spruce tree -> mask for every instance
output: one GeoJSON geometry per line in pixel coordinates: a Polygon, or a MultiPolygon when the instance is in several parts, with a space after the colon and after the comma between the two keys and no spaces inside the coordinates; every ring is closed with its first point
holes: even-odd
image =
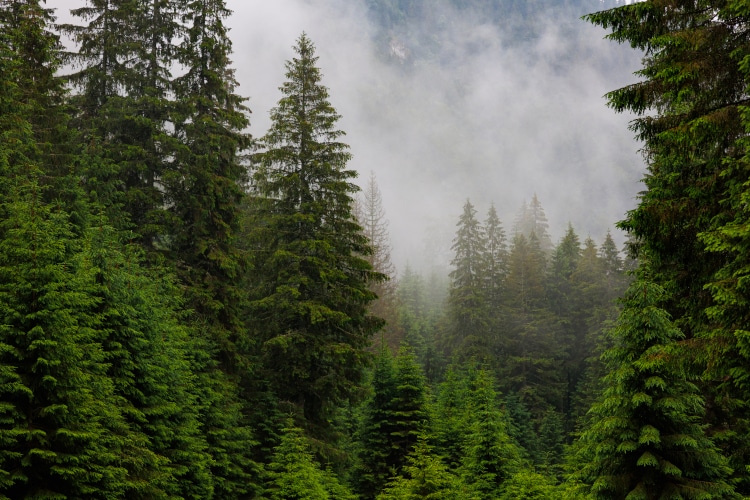
{"type": "Polygon", "coordinates": [[[112,384],[106,373],[106,360],[102,347],[102,336],[93,323],[96,303],[93,277],[81,256],[80,243],[73,235],[66,214],[42,202],[42,186],[34,179],[38,172],[17,177],[0,208],[0,304],[0,333],[3,403],[0,414],[0,494],[7,498],[71,497],[118,498],[125,493],[128,473],[122,462],[123,450],[137,448],[146,455],[145,443],[130,433],[120,413],[112,384]]]}
{"type": "Polygon", "coordinates": [[[670,293],[663,306],[693,348],[683,351],[692,359],[694,372],[704,376],[702,387],[710,409],[705,415],[726,454],[731,457],[742,495],[750,493],[750,477],[746,469],[748,444],[747,393],[743,380],[747,358],[744,354],[744,320],[747,308],[741,299],[746,270],[745,171],[747,117],[744,111],[747,95],[746,34],[743,27],[749,16],[742,0],[675,2],[638,2],[587,16],[588,20],[611,31],[609,38],[645,52],[639,81],[608,94],[610,106],[617,111],[631,111],[637,115],[631,126],[643,144],[649,170],[638,205],[620,225],[629,232],[635,257],[646,267],[652,280],[670,293]]]}
{"type": "Polygon", "coordinates": [[[642,277],[631,285],[626,296],[624,309],[612,334],[617,343],[603,355],[608,364],[609,372],[605,379],[606,388],[602,397],[592,408],[589,427],[582,433],[579,468],[573,476],[583,482],[586,494],[602,499],[627,498],[657,499],[662,498],[733,498],[733,489],[727,479],[731,471],[717,447],[707,436],[701,421],[704,409],[697,387],[690,379],[679,343],[685,336],[674,324],[661,306],[666,295],[663,289],[642,277]]]}
{"type": "Polygon", "coordinates": [[[474,497],[470,495],[462,483],[433,452],[433,448],[428,443],[427,435],[421,433],[414,449],[410,455],[402,473],[392,479],[382,493],[377,496],[377,500],[467,500],[474,497]]]}
{"type": "Polygon", "coordinates": [[[93,198],[106,208],[108,218],[120,229],[134,229],[145,249],[152,251],[161,249],[168,241],[166,228],[171,224],[170,215],[164,208],[170,201],[164,198],[163,181],[171,166],[175,148],[174,139],[169,135],[172,86],[171,71],[177,63],[175,42],[183,33],[178,17],[179,4],[172,0],[91,0],[89,5],[73,9],[72,14],[83,21],[84,25],[66,24],[60,27],[77,45],[76,51],[68,54],[68,61],[76,69],[66,77],[75,92],[70,102],[78,110],[73,122],[81,132],[88,154],[99,158],[95,168],[84,173],[86,185],[93,198]]]}
{"type": "Polygon", "coordinates": [[[489,313],[484,292],[485,282],[486,252],[485,248],[486,240],[484,229],[476,216],[476,210],[468,199],[457,224],[457,229],[452,248],[455,253],[451,264],[453,268],[450,274],[451,280],[447,305],[448,309],[447,331],[443,333],[442,346],[446,354],[456,356],[460,359],[469,359],[473,357],[480,359],[488,356],[488,345],[489,313]]]}
{"type": "Polygon", "coordinates": [[[500,411],[496,393],[492,387],[492,377],[485,370],[479,370],[473,379],[468,399],[469,429],[464,446],[464,453],[461,468],[463,479],[480,500],[497,498],[504,482],[523,466],[520,450],[507,433],[504,417],[500,411]]]}
{"type": "Polygon", "coordinates": [[[247,175],[242,155],[250,146],[251,139],[245,131],[248,125],[247,110],[243,99],[235,93],[237,86],[230,63],[231,45],[224,22],[230,13],[223,0],[187,1],[180,20],[185,24],[185,36],[177,51],[177,59],[186,71],[173,82],[176,103],[171,114],[176,142],[175,159],[163,179],[165,195],[171,204],[169,210],[174,224],[168,228],[170,258],[177,263],[178,277],[185,286],[190,308],[194,311],[193,320],[205,325],[219,348],[224,369],[245,371],[249,369],[249,347],[245,332],[243,315],[247,297],[243,286],[247,267],[245,251],[240,249],[241,212],[247,175]]]}
{"type": "Polygon", "coordinates": [[[176,300],[179,295],[175,286],[168,278],[145,269],[139,249],[123,245],[115,230],[101,218],[99,224],[90,229],[86,253],[96,284],[92,294],[97,298],[96,325],[103,333],[102,347],[109,366],[107,372],[121,401],[121,410],[132,430],[147,441],[151,455],[137,456],[133,450],[129,458],[133,463],[127,466],[135,472],[127,493],[128,498],[147,498],[165,495],[189,498],[209,498],[214,493],[210,467],[213,458],[207,453],[206,437],[202,433],[195,376],[190,361],[191,352],[195,347],[188,335],[188,330],[179,324],[177,310],[180,305],[176,300]]]}
{"type": "Polygon", "coordinates": [[[484,224],[485,238],[484,288],[484,294],[489,307],[496,312],[500,309],[502,303],[503,291],[508,271],[508,245],[505,231],[493,203],[488,211],[484,224]]]}
{"type": "Polygon", "coordinates": [[[364,234],[370,242],[372,249],[372,254],[364,256],[374,270],[388,277],[387,280],[371,283],[370,288],[377,296],[371,307],[372,314],[383,319],[386,323],[379,335],[393,352],[397,352],[400,344],[405,335],[398,322],[398,315],[396,270],[391,260],[391,245],[387,219],[382,204],[382,195],[377,183],[374,172],[371,172],[367,184],[357,205],[358,213],[357,217],[363,229],[364,234]]]}
{"type": "Polygon", "coordinates": [[[327,478],[316,462],[301,428],[295,427],[290,417],[282,430],[281,441],[275,449],[274,454],[268,466],[267,478],[264,496],[270,500],[284,500],[288,499],[309,500],[326,500],[330,498],[325,486],[327,478]]]}
{"type": "Polygon", "coordinates": [[[396,376],[393,358],[389,350],[382,345],[376,358],[371,383],[372,393],[363,406],[361,422],[356,438],[358,450],[356,463],[353,472],[353,481],[356,485],[356,489],[363,498],[374,498],[377,493],[382,490],[386,482],[391,476],[396,464],[393,457],[392,434],[395,425],[394,418],[394,401],[396,390],[396,376]]]}
{"type": "Polygon", "coordinates": [[[319,434],[326,430],[331,409],[358,393],[369,357],[366,350],[381,322],[367,312],[375,296],[369,288],[371,282],[383,279],[363,257],[372,251],[352,213],[353,196],[357,189],[351,182],[356,173],[345,168],[350,156],[347,145],[339,141],[344,132],[335,128],[339,116],[329,102],[328,91],[322,84],[313,43],[304,33],[295,46],[296,57],[287,63],[287,80],[281,87],[283,97],[271,113],[271,128],[260,142],[260,152],[254,156],[255,218],[263,223],[255,228],[255,272],[250,309],[254,324],[253,333],[259,342],[263,375],[279,398],[297,406],[309,425],[319,434]]]}

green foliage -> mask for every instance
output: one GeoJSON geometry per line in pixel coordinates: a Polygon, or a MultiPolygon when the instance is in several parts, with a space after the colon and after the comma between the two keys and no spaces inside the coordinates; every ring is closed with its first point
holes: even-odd
{"type": "Polygon", "coordinates": [[[585,491],[595,498],[658,498],[666,496],[689,498],[732,498],[732,488],[726,480],[731,470],[715,445],[706,435],[700,420],[703,410],[703,402],[696,387],[687,377],[678,344],[683,335],[660,306],[665,296],[663,289],[641,278],[628,289],[624,309],[613,332],[616,343],[604,356],[610,370],[605,380],[606,388],[601,400],[592,407],[590,425],[581,436],[577,471],[572,476],[585,484],[585,491]]]}
{"type": "Polygon", "coordinates": [[[522,467],[521,451],[507,433],[505,417],[500,411],[498,399],[492,385],[491,375],[481,369],[471,380],[471,389],[468,395],[467,407],[469,430],[464,443],[461,470],[464,481],[479,499],[492,499],[497,498],[504,482],[522,467]]]}
{"type": "Polygon", "coordinates": [[[328,426],[328,417],[333,408],[358,394],[369,356],[366,350],[381,321],[368,314],[367,308],[375,297],[369,287],[369,282],[383,279],[361,256],[370,253],[369,245],[354,217],[352,196],[357,188],[349,181],[357,174],[345,168],[350,155],[339,139],[344,133],[335,127],[339,117],[328,101],[328,91],[322,84],[312,42],[303,33],[295,48],[298,57],[287,63],[287,80],[281,87],[283,97],[271,113],[272,127],[260,143],[261,151],[255,157],[254,181],[257,188],[253,217],[258,223],[253,236],[259,247],[254,260],[255,270],[250,311],[261,350],[263,375],[279,398],[297,406],[316,433],[323,433],[328,426]]]}
{"type": "Polygon", "coordinates": [[[514,474],[504,482],[501,495],[496,498],[501,500],[552,500],[560,498],[560,493],[548,476],[544,475],[525,469],[514,474]]]}
{"type": "Polygon", "coordinates": [[[289,499],[310,500],[326,500],[330,498],[325,486],[326,481],[332,480],[331,476],[323,472],[316,463],[308,444],[300,428],[294,427],[291,417],[282,431],[280,444],[275,448],[273,457],[267,467],[267,478],[264,496],[270,500],[285,500],[289,499]]]}
{"type": "Polygon", "coordinates": [[[420,434],[426,427],[427,413],[425,380],[411,350],[402,347],[394,364],[388,349],[383,348],[376,359],[372,383],[373,394],[365,403],[358,441],[359,445],[357,465],[354,469],[354,481],[360,494],[365,498],[374,498],[377,493],[382,490],[388,479],[401,471],[420,434]]]}
{"type": "Polygon", "coordinates": [[[468,495],[459,478],[452,474],[439,458],[433,454],[432,449],[427,442],[426,436],[421,435],[413,451],[408,457],[408,463],[404,466],[402,475],[396,477],[390,481],[384,491],[377,496],[377,500],[419,500],[423,499],[438,500],[456,500],[474,498],[468,495]]]}
{"type": "Polygon", "coordinates": [[[122,450],[135,448],[143,450],[143,441],[130,434],[118,409],[112,384],[106,375],[106,360],[101,346],[102,332],[96,329],[93,320],[96,302],[93,277],[80,252],[80,245],[73,236],[65,213],[53,210],[41,201],[42,188],[32,174],[27,177],[15,177],[15,184],[0,206],[0,304],[0,365],[2,369],[2,404],[0,411],[0,493],[7,498],[45,497],[50,498],[84,497],[93,498],[112,498],[122,496],[128,474],[121,462],[122,450]]]}
{"type": "Polygon", "coordinates": [[[486,345],[489,326],[489,317],[485,294],[486,280],[486,240],[483,226],[476,217],[476,211],[468,199],[457,224],[457,229],[452,248],[456,255],[451,262],[453,269],[450,274],[451,281],[447,303],[448,327],[441,340],[444,351],[453,353],[460,360],[464,360],[488,355],[488,349],[486,345]]]}

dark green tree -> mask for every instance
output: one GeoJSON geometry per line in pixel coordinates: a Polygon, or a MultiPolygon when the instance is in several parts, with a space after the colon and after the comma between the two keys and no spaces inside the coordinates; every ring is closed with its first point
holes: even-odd
{"type": "Polygon", "coordinates": [[[450,283],[447,304],[447,321],[446,330],[443,334],[442,345],[446,355],[456,356],[460,359],[469,359],[473,357],[488,357],[488,345],[489,313],[484,292],[485,288],[486,251],[485,247],[486,241],[484,229],[476,216],[476,211],[470,201],[467,200],[457,224],[457,229],[452,248],[455,254],[451,264],[453,268],[450,274],[450,283]]]}
{"type": "Polygon", "coordinates": [[[125,493],[128,473],[122,461],[122,453],[129,448],[137,448],[146,455],[145,443],[130,433],[120,413],[112,384],[107,375],[101,333],[93,323],[96,301],[93,291],[94,279],[80,252],[80,242],[73,235],[67,214],[45,204],[41,196],[43,189],[34,177],[40,174],[31,164],[22,167],[32,171],[23,176],[14,176],[12,189],[5,195],[0,212],[0,304],[0,344],[2,375],[2,406],[0,414],[0,494],[5,498],[83,498],[119,498],[125,493]]]}
{"type": "Polygon", "coordinates": [[[363,498],[373,498],[381,491],[397,465],[394,460],[394,450],[391,444],[395,425],[394,404],[396,389],[396,375],[393,357],[389,350],[382,345],[376,358],[371,383],[372,393],[364,403],[361,423],[356,437],[357,445],[357,460],[354,469],[352,482],[356,484],[356,489],[363,498]]]}
{"type": "Polygon", "coordinates": [[[748,444],[747,393],[743,380],[748,358],[743,354],[745,305],[742,288],[746,271],[746,239],[745,204],[747,178],[745,169],[747,120],[744,109],[747,98],[747,8],[741,0],[719,1],[639,2],[587,16],[588,20],[612,31],[608,38],[627,43],[645,53],[639,81],[607,95],[614,110],[635,112],[637,116],[631,126],[643,143],[649,169],[638,205],[620,225],[629,232],[635,257],[647,268],[651,279],[670,293],[663,306],[685,337],[682,342],[693,347],[684,351],[692,360],[694,373],[703,375],[702,391],[707,397],[707,419],[742,483],[738,490],[743,494],[750,494],[750,480],[746,469],[748,444]]]}
{"type": "Polygon", "coordinates": [[[246,296],[243,285],[248,259],[240,248],[241,208],[248,170],[242,163],[242,155],[250,146],[250,137],[245,131],[248,125],[247,109],[235,91],[237,85],[230,63],[231,45],[224,22],[230,13],[223,0],[206,1],[186,1],[180,20],[185,26],[185,36],[177,51],[177,59],[186,72],[173,81],[176,102],[171,116],[177,148],[173,162],[163,177],[165,196],[169,202],[173,225],[168,228],[170,259],[177,263],[177,274],[186,291],[189,306],[193,311],[192,321],[200,322],[210,333],[219,348],[223,368],[228,371],[249,371],[249,348],[243,318],[246,296]]]}
{"type": "Polygon", "coordinates": [[[705,427],[701,422],[703,403],[697,387],[689,378],[679,343],[684,337],[661,306],[666,296],[662,288],[642,278],[629,287],[624,308],[612,333],[616,343],[604,356],[610,370],[605,379],[606,388],[602,397],[592,408],[588,427],[582,434],[579,455],[579,469],[573,475],[585,485],[582,491],[594,498],[608,499],[619,498],[733,498],[732,487],[727,480],[731,470],[715,444],[706,436],[705,427]]]}
{"type": "Polygon", "coordinates": [[[164,495],[192,498],[209,498],[214,493],[210,467],[213,458],[208,454],[198,404],[198,390],[189,355],[195,347],[176,315],[178,291],[168,278],[145,270],[138,249],[121,243],[115,230],[101,220],[99,226],[90,229],[86,255],[91,264],[96,286],[92,291],[97,300],[95,325],[103,333],[102,346],[109,366],[107,373],[122,404],[120,409],[132,430],[145,439],[152,455],[138,456],[131,450],[129,459],[134,462],[127,467],[138,477],[145,469],[143,462],[150,457],[152,469],[140,482],[133,480],[126,495],[131,498],[149,498],[164,495]]]}
{"type": "Polygon", "coordinates": [[[295,46],[296,57],[287,63],[287,80],[281,87],[283,97],[271,112],[272,126],[260,142],[260,151],[255,157],[255,220],[259,222],[255,229],[255,281],[252,285],[251,318],[254,336],[259,342],[263,375],[279,398],[295,405],[318,434],[328,427],[328,415],[338,404],[357,395],[370,357],[367,350],[374,333],[382,322],[367,312],[375,296],[369,288],[371,282],[383,279],[363,257],[372,251],[354,217],[352,196],[358,189],[350,181],[357,174],[345,168],[350,156],[347,146],[338,140],[344,133],[336,128],[339,116],[329,102],[327,89],[322,84],[313,44],[304,33],[295,46]]]}
{"type": "Polygon", "coordinates": [[[561,408],[564,391],[562,373],[558,368],[565,358],[565,346],[559,342],[559,327],[556,316],[549,310],[546,287],[546,261],[535,232],[528,240],[521,234],[516,235],[510,252],[507,285],[507,303],[510,309],[507,325],[508,335],[508,361],[497,363],[502,392],[515,392],[520,396],[537,420],[550,405],[556,408],[561,408]]]}
{"type": "Polygon", "coordinates": [[[167,201],[164,196],[163,180],[174,154],[175,144],[169,132],[172,86],[171,70],[177,65],[175,41],[183,35],[178,13],[181,6],[174,0],[92,0],[89,5],[73,9],[72,14],[84,21],[83,25],[67,24],[60,27],[76,44],[76,50],[67,56],[75,71],[66,76],[75,93],[70,102],[78,112],[73,122],[81,132],[89,154],[99,158],[95,169],[83,172],[89,192],[107,211],[107,216],[119,228],[134,228],[146,250],[159,250],[165,245],[170,216],[166,209],[167,201]]]}

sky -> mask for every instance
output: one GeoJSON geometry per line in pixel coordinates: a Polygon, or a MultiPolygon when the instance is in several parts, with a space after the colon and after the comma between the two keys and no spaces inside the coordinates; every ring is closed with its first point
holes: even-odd
{"type": "MultiPolygon", "coordinates": [[[[315,43],[324,83],[330,90],[331,102],[342,117],[339,123],[353,156],[350,167],[360,173],[358,183],[364,186],[372,172],[377,180],[391,232],[393,261],[401,270],[407,264],[421,270],[449,264],[451,240],[464,203],[470,199],[482,220],[493,202],[508,234],[512,232],[514,218],[521,204],[536,194],[547,213],[553,242],[558,242],[570,222],[583,241],[589,235],[599,244],[609,229],[621,244],[625,237],[613,228],[635,204],[645,166],[628,125],[633,116],[617,114],[606,106],[605,93],[636,81],[633,72],[639,68],[640,54],[604,39],[606,32],[576,18],[539,20],[543,34],[530,46],[509,45],[500,28],[468,15],[462,18],[447,10],[441,14],[453,20],[444,32],[434,34],[451,53],[442,62],[416,61],[402,65],[373,41],[373,29],[358,1],[350,0],[226,0],[233,14],[228,21],[240,94],[249,98],[252,136],[261,137],[269,126],[269,112],[281,96],[278,87],[284,82],[284,62],[294,56],[293,44],[304,30],[315,43]]],[[[48,0],[48,6],[58,7],[61,20],[65,19],[65,9],[82,5],[84,0],[48,0]]]]}

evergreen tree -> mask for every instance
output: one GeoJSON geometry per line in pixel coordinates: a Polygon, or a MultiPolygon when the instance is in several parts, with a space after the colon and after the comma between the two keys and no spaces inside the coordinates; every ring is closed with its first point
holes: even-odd
{"type": "Polygon", "coordinates": [[[539,240],[540,247],[546,255],[552,250],[553,246],[551,238],[549,234],[549,227],[547,217],[539,199],[535,193],[532,198],[532,200],[529,204],[523,203],[519,211],[516,221],[514,231],[516,235],[520,234],[524,235],[528,240],[533,232],[539,240]]]}
{"type": "Polygon", "coordinates": [[[488,305],[496,312],[500,309],[503,293],[504,284],[508,271],[508,246],[505,231],[493,204],[488,211],[484,226],[486,242],[485,247],[484,282],[485,294],[488,305]]]}
{"type": "Polygon", "coordinates": [[[466,374],[460,372],[456,366],[450,365],[447,370],[443,380],[437,388],[436,400],[432,407],[430,437],[437,451],[451,470],[456,470],[460,466],[464,453],[465,445],[469,429],[469,423],[468,386],[466,374]]]}
{"type": "Polygon", "coordinates": [[[128,474],[121,461],[124,449],[139,448],[145,455],[144,442],[129,433],[118,407],[112,384],[106,374],[106,360],[101,346],[102,336],[92,323],[96,300],[92,292],[93,277],[80,257],[80,245],[72,235],[66,213],[52,209],[41,201],[42,188],[32,175],[18,176],[0,208],[0,304],[0,335],[3,403],[0,414],[0,493],[5,498],[75,497],[100,498],[119,498],[125,493],[128,474]]]}
{"type": "Polygon", "coordinates": [[[704,377],[703,389],[710,411],[705,415],[742,484],[737,490],[746,495],[750,492],[750,478],[746,469],[748,444],[747,395],[743,380],[747,358],[743,353],[745,304],[741,298],[746,265],[745,172],[747,117],[744,111],[747,86],[746,47],[744,29],[738,34],[735,27],[746,24],[748,15],[743,1],[730,0],[718,2],[698,1],[680,3],[639,2],[587,16],[588,20],[611,31],[610,38],[646,52],[638,82],[608,94],[610,104],[616,111],[632,111],[638,115],[631,126],[643,142],[649,170],[638,205],[620,225],[628,231],[634,255],[647,269],[652,280],[670,293],[663,306],[692,347],[683,352],[693,360],[690,366],[704,377]]]}
{"type": "Polygon", "coordinates": [[[296,57],[287,63],[287,80],[281,88],[283,96],[271,113],[272,126],[260,143],[261,151],[255,157],[256,216],[264,221],[254,235],[260,243],[255,255],[256,281],[253,285],[251,308],[254,333],[261,347],[263,373],[279,399],[291,402],[299,408],[309,424],[320,432],[328,426],[328,416],[334,407],[357,394],[369,357],[366,350],[381,321],[368,314],[368,307],[375,297],[368,284],[383,279],[362,257],[372,252],[352,213],[352,197],[357,188],[349,181],[357,174],[345,168],[350,155],[345,144],[338,142],[343,132],[335,128],[339,117],[329,102],[327,89],[323,86],[312,42],[304,33],[295,46],[296,57]]]}
{"type": "Polygon", "coordinates": [[[382,204],[382,195],[372,171],[361,200],[357,205],[359,211],[357,218],[362,226],[364,234],[370,242],[373,252],[365,257],[374,270],[388,277],[387,280],[371,283],[370,288],[377,296],[371,307],[372,314],[383,319],[385,324],[380,336],[393,352],[397,352],[400,344],[404,339],[405,333],[399,326],[398,317],[396,269],[391,260],[391,245],[388,224],[382,204]]]}
{"type": "Polygon", "coordinates": [[[268,465],[267,479],[264,496],[270,500],[285,500],[289,499],[310,500],[326,500],[330,498],[325,486],[326,480],[331,480],[324,473],[316,462],[301,429],[294,426],[292,419],[290,417],[282,431],[280,444],[275,448],[273,457],[268,465]]]}
{"type": "Polygon", "coordinates": [[[147,475],[131,482],[127,496],[131,498],[150,498],[165,495],[189,498],[209,498],[214,491],[206,440],[201,431],[201,422],[197,405],[198,397],[194,376],[188,353],[193,347],[185,329],[179,325],[174,301],[178,294],[176,288],[168,279],[143,270],[137,249],[124,247],[113,229],[101,221],[99,226],[91,229],[85,256],[91,264],[96,286],[92,291],[97,300],[96,327],[105,334],[101,343],[109,366],[107,372],[122,403],[121,410],[132,430],[147,440],[151,454],[134,455],[132,451],[128,468],[141,475],[149,458],[152,469],[147,475]]]}
{"type": "Polygon", "coordinates": [[[511,310],[508,323],[508,360],[497,365],[502,391],[518,393],[536,419],[551,405],[558,409],[562,406],[563,385],[562,374],[558,367],[565,357],[565,346],[558,341],[559,326],[554,315],[549,311],[545,283],[545,257],[534,232],[528,240],[521,234],[515,236],[509,259],[509,272],[507,280],[507,302],[511,310]]]}
{"type": "Polygon", "coordinates": [[[394,397],[392,403],[393,412],[392,416],[391,447],[396,458],[395,463],[397,468],[403,465],[405,458],[416,443],[418,434],[426,426],[428,415],[426,405],[426,382],[412,350],[403,345],[396,360],[396,372],[394,397]]]}
{"type": "Polygon", "coordinates": [[[703,402],[695,385],[688,378],[678,343],[683,337],[661,306],[665,296],[664,289],[642,278],[631,285],[626,297],[624,309],[613,332],[617,344],[604,354],[610,370],[605,380],[606,388],[601,400],[592,407],[590,425],[581,436],[580,467],[575,474],[585,485],[584,491],[594,498],[732,498],[732,488],[726,480],[731,470],[717,448],[707,436],[700,420],[703,413],[703,402]]]}
{"type": "Polygon", "coordinates": [[[504,482],[522,467],[521,454],[516,444],[512,441],[505,428],[505,420],[499,408],[496,394],[492,386],[492,380],[487,372],[480,370],[472,381],[473,386],[469,395],[469,415],[470,429],[465,443],[462,469],[464,480],[480,500],[497,498],[504,482]]]}
{"type": "Polygon", "coordinates": [[[383,487],[395,468],[394,451],[391,442],[394,425],[394,401],[396,390],[396,374],[392,356],[389,350],[381,346],[380,351],[376,358],[371,382],[372,394],[364,404],[362,419],[357,438],[358,447],[357,460],[353,474],[353,481],[357,486],[357,490],[363,498],[373,498],[383,487]]]}
{"type": "Polygon", "coordinates": [[[433,453],[426,436],[421,434],[413,452],[409,455],[407,464],[402,474],[394,478],[377,498],[379,500],[462,500],[472,498],[455,475],[451,473],[439,457],[433,453]]]}
{"type": "Polygon", "coordinates": [[[166,229],[170,224],[163,188],[163,178],[170,168],[175,146],[167,125],[171,108],[170,95],[173,91],[170,71],[177,64],[175,40],[183,33],[178,17],[179,4],[169,0],[92,0],[89,6],[72,9],[72,14],[88,23],[84,25],[67,24],[60,27],[77,45],[77,52],[70,53],[68,59],[77,70],[66,76],[77,94],[70,101],[79,112],[74,122],[79,127],[88,146],[89,153],[102,159],[97,165],[104,168],[85,172],[88,189],[107,211],[107,217],[120,228],[128,228],[132,224],[146,250],[160,250],[166,242],[166,229]]]}
{"type": "Polygon", "coordinates": [[[186,33],[178,53],[178,59],[186,72],[174,81],[176,104],[172,117],[178,146],[173,164],[163,180],[174,223],[169,229],[171,260],[178,262],[177,271],[181,282],[185,285],[189,305],[194,312],[193,320],[205,325],[219,347],[224,370],[248,370],[248,348],[243,317],[246,298],[243,285],[248,260],[239,247],[240,210],[247,173],[240,154],[250,146],[250,138],[244,131],[248,125],[247,112],[242,99],[235,92],[236,84],[229,59],[231,47],[224,21],[230,13],[222,0],[206,1],[188,1],[181,19],[186,25],[186,33]]]}
{"type": "Polygon", "coordinates": [[[487,356],[487,336],[489,325],[488,310],[484,294],[485,280],[485,236],[484,229],[476,217],[476,211],[468,199],[463,207],[463,211],[457,224],[457,229],[452,248],[456,255],[451,262],[453,269],[450,274],[451,281],[447,306],[448,324],[442,340],[444,352],[452,354],[462,359],[487,356]]]}

